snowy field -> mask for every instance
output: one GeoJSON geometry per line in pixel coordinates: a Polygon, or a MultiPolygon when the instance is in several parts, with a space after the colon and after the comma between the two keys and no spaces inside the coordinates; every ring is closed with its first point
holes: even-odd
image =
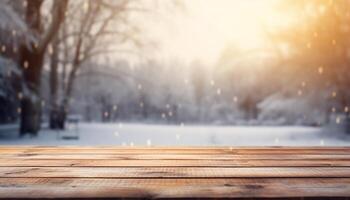
{"type": "MultiPolygon", "coordinates": [[[[326,129],[311,127],[253,127],[231,126],[178,126],[158,125],[136,124],[106,124],[94,123],[90,124],[82,123],[77,128],[70,126],[67,131],[61,132],[48,130],[44,128],[37,137],[26,136],[19,139],[17,134],[10,131],[4,131],[3,127],[0,133],[0,145],[105,145],[128,146],[165,146],[167,145],[186,146],[262,146],[350,146],[350,135],[341,134],[333,129],[326,129]],[[78,133],[79,139],[73,137],[78,133]]],[[[5,127],[9,130],[12,127],[5,127]]]]}

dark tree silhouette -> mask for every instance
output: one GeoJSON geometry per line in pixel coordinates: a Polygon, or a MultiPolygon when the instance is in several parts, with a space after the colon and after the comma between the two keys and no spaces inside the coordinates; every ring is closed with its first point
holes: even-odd
{"type": "Polygon", "coordinates": [[[24,96],[21,102],[21,108],[22,112],[21,115],[20,134],[22,135],[28,133],[36,135],[40,129],[41,117],[41,100],[40,96],[41,76],[44,60],[44,55],[49,44],[57,33],[64,18],[68,0],[55,0],[52,7],[52,18],[47,30],[43,31],[42,23],[41,8],[43,4],[44,0],[28,0],[25,15],[25,21],[31,31],[38,35],[38,42],[33,42],[29,45],[21,45],[20,51],[19,66],[21,66],[23,71],[24,79],[28,87],[28,91],[24,91],[24,96]]]}

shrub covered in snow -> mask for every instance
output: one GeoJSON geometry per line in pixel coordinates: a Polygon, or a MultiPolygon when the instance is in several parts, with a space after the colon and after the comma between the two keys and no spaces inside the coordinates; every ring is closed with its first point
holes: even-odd
{"type": "Polygon", "coordinates": [[[286,125],[290,124],[303,125],[320,125],[324,123],[326,119],[326,114],[324,110],[320,110],[310,99],[312,99],[311,95],[309,96],[304,96],[303,98],[295,97],[290,97],[288,98],[278,94],[275,94],[269,97],[268,97],[258,104],[260,112],[258,119],[262,124],[275,125],[286,125]]]}

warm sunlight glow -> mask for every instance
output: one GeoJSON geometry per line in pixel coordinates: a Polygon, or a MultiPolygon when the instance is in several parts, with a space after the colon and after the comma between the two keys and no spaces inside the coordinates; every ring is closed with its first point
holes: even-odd
{"type": "Polygon", "coordinates": [[[147,26],[150,34],[155,35],[162,40],[160,42],[161,53],[167,58],[180,58],[181,60],[188,61],[198,60],[208,64],[215,61],[224,48],[232,45],[245,50],[247,49],[262,48],[267,42],[264,35],[267,28],[275,28],[286,25],[289,20],[287,15],[280,12],[276,8],[280,2],[279,0],[266,0],[262,1],[256,0],[247,1],[229,0],[192,0],[183,2],[186,8],[184,12],[170,16],[167,15],[166,20],[153,22],[158,25],[147,26]]]}

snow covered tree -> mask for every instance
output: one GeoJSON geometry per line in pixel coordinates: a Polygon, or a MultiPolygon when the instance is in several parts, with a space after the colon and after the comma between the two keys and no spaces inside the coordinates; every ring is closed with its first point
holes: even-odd
{"type": "Polygon", "coordinates": [[[22,84],[22,78],[20,68],[16,65],[16,61],[18,58],[18,49],[19,45],[37,41],[32,33],[24,21],[21,16],[23,12],[23,1],[14,0],[10,1],[5,0],[0,2],[0,106],[1,104],[0,112],[1,113],[0,119],[0,123],[12,123],[16,121],[21,112],[21,108],[19,106],[19,102],[23,95],[22,91],[26,91],[27,88],[25,84],[22,84]]]}

